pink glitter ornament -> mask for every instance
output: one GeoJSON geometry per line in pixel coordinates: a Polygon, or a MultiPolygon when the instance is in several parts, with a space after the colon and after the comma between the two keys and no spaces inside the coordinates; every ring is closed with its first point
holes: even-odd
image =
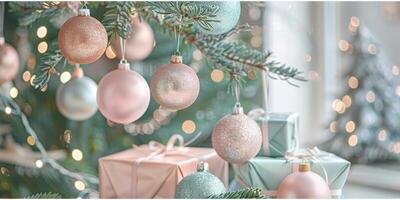
{"type": "Polygon", "coordinates": [[[182,63],[182,56],[171,56],[171,62],[172,63],[160,66],[153,75],[151,81],[151,91],[152,95],[156,101],[158,103],[163,107],[172,110],[181,110],[186,108],[190,106],[194,103],[198,96],[200,88],[200,82],[195,71],[188,66],[182,63]]]}
{"type": "Polygon", "coordinates": [[[5,42],[3,37],[0,37],[0,84],[13,80],[16,76],[18,72],[19,68],[19,57],[17,51],[10,45],[6,43],[5,42]]]}
{"type": "Polygon", "coordinates": [[[231,163],[244,163],[251,159],[257,154],[261,147],[262,141],[262,134],[260,129],[257,123],[252,119],[243,113],[243,109],[238,103],[234,109],[233,113],[224,117],[218,121],[213,130],[212,137],[212,145],[220,157],[227,161],[231,163]]]}
{"type": "Polygon", "coordinates": [[[301,163],[299,166],[299,171],[293,173],[289,175],[283,180],[278,189],[277,194],[277,198],[288,198],[292,199],[296,198],[305,199],[315,198],[320,199],[326,199],[331,198],[331,193],[328,185],[324,179],[317,174],[311,171],[309,163],[301,163]]]}
{"type": "Polygon", "coordinates": [[[148,108],[150,100],[150,92],[148,84],[140,74],[129,69],[129,63],[120,63],[118,69],[115,70],[109,73],[102,78],[99,84],[97,92],[97,103],[100,111],[107,119],[117,123],[124,124],[134,122],[142,116],[148,108]]]}

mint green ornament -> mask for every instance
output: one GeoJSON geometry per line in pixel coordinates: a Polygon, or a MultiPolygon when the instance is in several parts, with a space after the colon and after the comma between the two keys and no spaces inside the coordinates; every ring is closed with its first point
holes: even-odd
{"type": "Polygon", "coordinates": [[[192,2],[198,5],[196,6],[201,6],[206,7],[215,6],[219,8],[215,18],[212,18],[220,21],[216,22],[210,22],[210,23],[213,28],[212,30],[207,30],[199,26],[199,31],[203,32],[201,33],[216,35],[222,34],[227,32],[234,28],[237,24],[239,20],[241,12],[241,10],[240,1],[209,1],[205,2],[192,2]]]}
{"type": "Polygon", "coordinates": [[[198,199],[202,199],[206,198],[211,195],[214,195],[226,192],[226,188],[219,178],[208,172],[208,163],[200,162],[197,168],[197,172],[195,172],[183,178],[179,184],[177,185],[175,197],[178,198],[193,199],[191,198],[198,199]]]}

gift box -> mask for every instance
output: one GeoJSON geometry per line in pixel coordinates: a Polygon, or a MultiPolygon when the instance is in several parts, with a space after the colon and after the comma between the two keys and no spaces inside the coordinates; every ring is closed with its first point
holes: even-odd
{"type": "Polygon", "coordinates": [[[248,115],[260,123],[262,129],[263,135],[263,142],[261,150],[258,154],[259,156],[278,157],[283,157],[287,151],[296,151],[298,147],[299,116],[299,113],[270,113],[267,115],[264,114],[262,109],[255,109],[257,110],[250,111],[248,115]]]}
{"type": "Polygon", "coordinates": [[[174,198],[176,186],[182,178],[196,171],[197,164],[201,161],[209,163],[209,171],[218,177],[227,185],[228,179],[228,163],[220,158],[213,148],[201,148],[183,147],[183,141],[179,147],[172,146],[176,142],[170,140],[166,146],[153,141],[148,144],[137,147],[121,152],[104,157],[99,160],[99,176],[100,180],[99,189],[101,198],[174,198]]]}
{"type": "Polygon", "coordinates": [[[333,154],[317,150],[319,149],[313,149],[307,152],[303,150],[299,153],[286,154],[286,157],[275,158],[267,157],[256,157],[252,159],[247,163],[234,166],[235,174],[235,181],[242,187],[246,187],[253,186],[262,188],[268,196],[275,197],[277,189],[284,178],[297,169],[297,164],[305,160],[304,155],[308,156],[308,159],[311,164],[311,170],[319,175],[323,178],[326,179],[331,190],[332,197],[336,198],[340,198],[342,189],[346,181],[351,163],[333,154]],[[303,155],[299,157],[297,154],[303,155]]]}

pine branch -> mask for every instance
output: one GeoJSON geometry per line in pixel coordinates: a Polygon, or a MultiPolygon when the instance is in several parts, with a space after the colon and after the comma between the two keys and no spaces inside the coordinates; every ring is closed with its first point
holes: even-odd
{"type": "MultiPolygon", "coordinates": [[[[47,85],[47,84],[50,80],[51,76],[57,73],[56,67],[57,67],[60,62],[65,58],[61,55],[60,50],[55,50],[57,51],[48,51],[45,55],[45,56],[41,58],[38,70],[35,74],[36,77],[34,78],[33,83],[36,89],[38,88],[42,89],[48,86],[47,85]]],[[[65,61],[64,64],[65,66],[65,61]]]]}
{"type": "Polygon", "coordinates": [[[133,2],[127,2],[123,1],[125,2],[107,2],[105,7],[106,9],[102,22],[107,31],[109,39],[108,41],[111,42],[112,39],[116,36],[118,36],[124,39],[127,39],[131,32],[131,19],[133,7],[133,2]]]}
{"type": "Polygon", "coordinates": [[[262,199],[266,198],[263,194],[262,190],[260,188],[256,188],[250,187],[252,188],[248,188],[241,190],[232,192],[228,192],[216,195],[212,195],[207,198],[209,199],[262,199]]]}
{"type": "Polygon", "coordinates": [[[30,196],[24,197],[27,199],[61,199],[62,197],[59,193],[45,192],[41,193],[37,193],[30,196]]]}

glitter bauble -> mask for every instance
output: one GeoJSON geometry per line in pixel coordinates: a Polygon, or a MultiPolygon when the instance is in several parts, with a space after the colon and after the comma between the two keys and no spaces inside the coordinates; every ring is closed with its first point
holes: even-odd
{"type": "Polygon", "coordinates": [[[254,120],[243,113],[242,107],[236,107],[233,113],[226,116],[219,120],[215,126],[213,130],[212,137],[212,145],[220,157],[227,161],[231,163],[245,163],[257,154],[261,147],[262,141],[262,133],[258,125],[254,120]]]}
{"type": "Polygon", "coordinates": [[[14,79],[18,73],[19,67],[19,57],[17,51],[10,45],[4,42],[4,38],[0,38],[0,84],[2,84],[8,81],[10,81],[14,79]]]}
{"type": "Polygon", "coordinates": [[[80,77],[73,78],[69,81],[58,88],[56,96],[56,104],[59,110],[63,115],[69,119],[78,121],[85,120],[91,117],[96,113],[97,109],[96,97],[97,85],[93,80],[84,76],[80,77]]]}
{"type": "Polygon", "coordinates": [[[88,11],[86,13],[81,10],[86,10],[81,8],[79,16],[72,17],[65,22],[60,29],[58,35],[58,44],[62,54],[69,62],[79,64],[88,64],[93,62],[97,60],[102,56],[106,49],[108,41],[107,37],[107,33],[103,25],[96,19],[90,16],[86,16],[88,11]]]}
{"type": "Polygon", "coordinates": [[[148,107],[150,102],[150,92],[149,87],[145,79],[141,75],[134,71],[130,70],[128,65],[127,69],[121,67],[105,75],[100,81],[97,93],[97,101],[100,111],[107,119],[117,123],[124,124],[130,123],[135,121],[141,117],[144,114],[148,107]]]}
{"type": "Polygon", "coordinates": [[[309,199],[313,198],[320,199],[326,199],[331,198],[331,193],[328,185],[324,179],[320,176],[314,172],[310,171],[309,163],[301,163],[299,166],[299,172],[295,172],[287,176],[280,184],[277,191],[277,198],[288,198],[293,199],[297,198],[304,199],[309,199]]]}
{"type": "Polygon", "coordinates": [[[199,163],[198,171],[187,176],[182,179],[177,186],[175,196],[177,198],[184,198],[186,199],[191,198],[200,199],[204,199],[211,195],[214,195],[226,192],[226,188],[219,178],[208,172],[207,167],[207,163],[199,163]]]}
{"type": "Polygon", "coordinates": [[[215,6],[219,8],[214,19],[219,20],[216,22],[210,22],[210,23],[213,28],[211,31],[207,30],[204,29],[199,26],[198,26],[201,32],[208,34],[214,34],[214,35],[226,33],[227,32],[234,28],[237,24],[239,20],[241,11],[240,1],[209,1],[205,2],[192,2],[198,5],[203,7],[208,8],[211,6],[215,6]]]}
{"type": "Polygon", "coordinates": [[[159,67],[155,72],[152,77],[151,82],[151,91],[152,95],[157,103],[159,103],[162,107],[173,110],[181,110],[186,108],[192,105],[197,98],[199,93],[200,87],[200,83],[196,73],[193,69],[186,65],[182,63],[182,57],[178,56],[175,57],[173,56],[170,64],[166,64],[159,67]]]}
{"type": "MultiPolygon", "coordinates": [[[[146,57],[150,55],[154,47],[154,41],[155,43],[154,35],[153,31],[148,23],[142,19],[141,22],[138,17],[133,17],[131,25],[132,25],[132,31],[130,37],[126,41],[126,47],[125,58],[129,61],[137,61],[145,59],[146,57]]],[[[115,52],[120,59],[122,56],[121,52],[120,39],[115,37],[112,42],[112,47],[115,52]]]]}

